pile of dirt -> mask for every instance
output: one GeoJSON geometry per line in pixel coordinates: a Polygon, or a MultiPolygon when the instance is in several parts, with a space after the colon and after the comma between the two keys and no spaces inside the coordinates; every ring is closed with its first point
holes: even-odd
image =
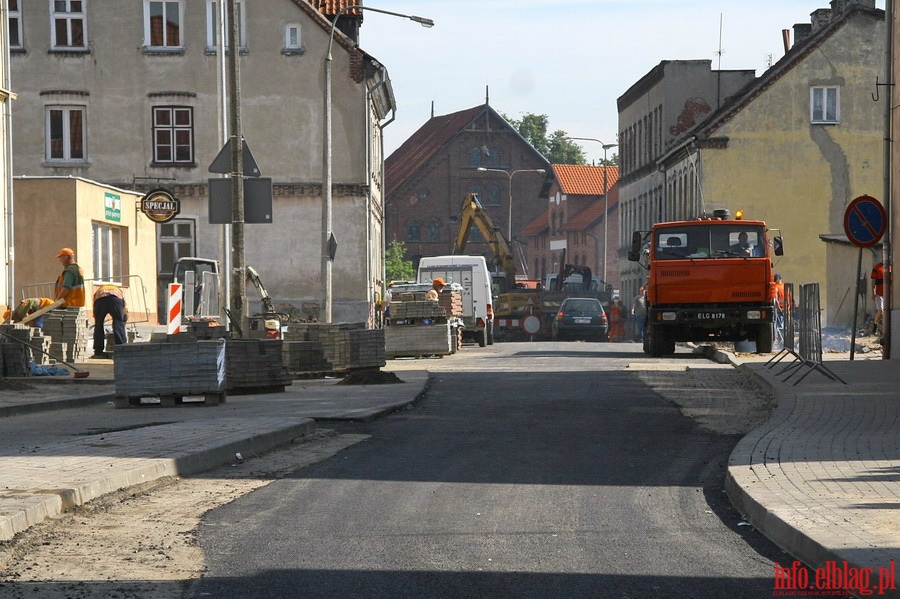
{"type": "Polygon", "coordinates": [[[358,370],[352,371],[337,384],[352,385],[392,384],[404,382],[394,373],[375,370],[364,369],[366,370],[358,370]]]}

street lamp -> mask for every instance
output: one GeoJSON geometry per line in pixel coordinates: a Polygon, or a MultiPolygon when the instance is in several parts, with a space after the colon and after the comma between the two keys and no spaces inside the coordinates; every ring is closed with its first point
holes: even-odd
{"type": "Polygon", "coordinates": [[[581,137],[567,137],[565,139],[597,142],[601,144],[604,152],[604,171],[603,171],[605,208],[604,217],[604,245],[603,268],[603,278],[604,284],[608,284],[607,274],[608,254],[608,222],[609,216],[608,212],[609,208],[608,195],[608,180],[607,175],[608,171],[607,152],[610,149],[618,146],[618,144],[608,144],[598,139],[581,137]]]}
{"type": "Polygon", "coordinates": [[[321,264],[323,295],[324,318],[326,323],[332,323],[332,266],[335,244],[332,232],[332,78],[331,74],[332,50],[335,28],[340,17],[345,13],[352,10],[366,10],[412,20],[427,28],[433,27],[434,23],[431,19],[364,6],[350,5],[339,10],[335,15],[330,29],[328,46],[324,61],[324,70],[325,78],[323,107],[324,113],[323,170],[322,182],[323,188],[322,239],[322,253],[321,264]]]}
{"type": "Polygon", "coordinates": [[[483,172],[493,172],[505,174],[508,178],[508,216],[507,241],[512,245],[512,237],[511,233],[512,225],[512,177],[518,173],[529,172],[545,174],[545,169],[520,169],[510,172],[505,170],[482,167],[478,167],[476,171],[483,172]]]}

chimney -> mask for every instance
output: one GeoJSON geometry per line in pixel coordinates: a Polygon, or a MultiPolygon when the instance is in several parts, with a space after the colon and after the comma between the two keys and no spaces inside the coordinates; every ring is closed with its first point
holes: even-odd
{"type": "Polygon", "coordinates": [[[809,37],[812,31],[812,25],[807,23],[802,23],[798,24],[795,24],[793,28],[794,30],[794,45],[798,44],[804,41],[808,37],[809,37]]]}
{"type": "Polygon", "coordinates": [[[783,42],[785,54],[789,52],[791,48],[790,29],[783,29],[782,32],[783,42]]]}
{"type": "Polygon", "coordinates": [[[828,25],[832,18],[832,10],[823,8],[821,9],[817,9],[811,13],[812,31],[816,31],[823,27],[828,25]]]}

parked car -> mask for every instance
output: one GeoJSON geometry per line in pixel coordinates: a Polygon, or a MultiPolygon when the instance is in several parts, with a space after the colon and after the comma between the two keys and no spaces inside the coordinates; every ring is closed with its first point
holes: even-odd
{"type": "Polygon", "coordinates": [[[607,316],[600,301],[593,298],[566,298],[562,302],[552,324],[552,339],[557,340],[568,338],[593,339],[604,341],[608,340],[608,333],[609,325],[607,316]]]}

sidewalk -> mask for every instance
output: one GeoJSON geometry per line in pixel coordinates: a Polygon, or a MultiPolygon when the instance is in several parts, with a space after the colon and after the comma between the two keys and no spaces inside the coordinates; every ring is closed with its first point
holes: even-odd
{"type": "Polygon", "coordinates": [[[716,361],[729,361],[776,395],[777,406],[768,422],[742,439],[731,455],[726,482],[727,495],[748,521],[772,540],[814,570],[832,568],[832,577],[857,574],[869,576],[869,589],[877,597],[900,597],[895,562],[900,559],[900,367],[896,361],[875,359],[861,360],[825,360],[826,368],[848,384],[832,380],[815,370],[794,386],[805,370],[785,381],[790,357],[769,368],[764,361],[717,352],[716,361]]]}
{"type": "Polygon", "coordinates": [[[283,392],[227,396],[226,403],[216,407],[181,406],[164,410],[153,406],[116,410],[111,406],[115,390],[111,360],[92,360],[75,366],[91,373],[88,378],[58,377],[34,377],[2,380],[7,389],[0,389],[0,450],[3,459],[0,474],[0,540],[5,540],[39,522],[115,490],[165,477],[195,474],[233,461],[237,452],[246,458],[262,454],[316,430],[316,420],[370,420],[414,402],[427,387],[428,372],[415,369],[398,373],[402,383],[373,385],[338,385],[339,379],[297,380],[283,392]],[[40,412],[42,421],[55,422],[52,409],[109,403],[109,413],[98,415],[98,425],[116,420],[120,428],[96,434],[83,434],[65,425],[23,426],[23,421],[3,416],[40,412]],[[28,389],[9,389],[27,383],[28,389]]]}

